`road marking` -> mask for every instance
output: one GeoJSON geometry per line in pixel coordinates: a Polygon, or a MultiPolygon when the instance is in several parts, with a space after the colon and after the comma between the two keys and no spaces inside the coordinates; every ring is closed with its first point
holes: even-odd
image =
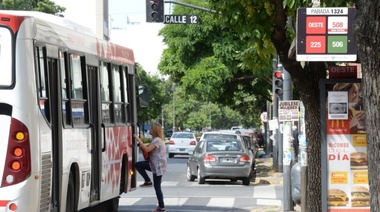
{"type": "Polygon", "coordinates": [[[281,200],[267,199],[257,199],[257,205],[261,205],[274,206],[280,206],[282,205],[282,201],[281,200]]]}
{"type": "MultiPolygon", "coordinates": [[[[162,187],[173,187],[178,185],[179,181],[163,181],[161,184],[162,187]]],[[[144,181],[137,181],[138,186],[139,185],[144,183],[144,181]]]]}
{"type": "Polygon", "coordinates": [[[164,198],[165,205],[177,206],[181,206],[189,199],[187,198],[164,198]]]}
{"type": "Polygon", "coordinates": [[[257,198],[271,199],[276,198],[276,194],[275,187],[273,186],[255,186],[253,187],[254,191],[253,194],[253,198],[257,198]]]}
{"type": "Polygon", "coordinates": [[[210,200],[208,204],[207,203],[207,207],[233,207],[235,199],[236,198],[210,198],[210,200]]]}
{"type": "Polygon", "coordinates": [[[132,205],[136,203],[138,201],[142,199],[143,198],[120,198],[119,200],[119,204],[122,205],[132,205]]]}
{"type": "Polygon", "coordinates": [[[179,182],[179,181],[163,181],[161,185],[164,187],[165,186],[172,186],[170,187],[177,186],[179,182]]]}

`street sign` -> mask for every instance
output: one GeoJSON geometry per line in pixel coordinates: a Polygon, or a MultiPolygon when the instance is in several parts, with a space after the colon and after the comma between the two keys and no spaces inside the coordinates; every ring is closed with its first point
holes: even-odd
{"type": "Polygon", "coordinates": [[[299,8],[297,11],[297,45],[296,52],[297,50],[296,59],[298,61],[334,61],[338,62],[347,61],[357,61],[357,51],[354,33],[353,25],[356,14],[356,8],[299,8]]]}
{"type": "Polygon", "coordinates": [[[263,122],[267,122],[267,112],[262,112],[260,116],[261,121],[263,122]]]}
{"type": "Polygon", "coordinates": [[[329,79],[336,78],[357,78],[357,66],[330,66],[328,67],[329,79]]]}
{"type": "Polygon", "coordinates": [[[199,22],[199,17],[194,15],[165,15],[164,19],[164,23],[167,24],[198,24],[199,22]]]}
{"type": "Polygon", "coordinates": [[[289,101],[279,101],[278,106],[278,114],[279,120],[280,122],[287,121],[298,121],[299,119],[299,109],[300,101],[298,100],[293,100],[289,101]]]}

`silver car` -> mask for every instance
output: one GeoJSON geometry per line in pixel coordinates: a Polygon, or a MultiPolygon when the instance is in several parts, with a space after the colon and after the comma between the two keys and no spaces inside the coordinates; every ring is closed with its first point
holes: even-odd
{"type": "Polygon", "coordinates": [[[190,157],[187,163],[187,181],[193,181],[197,178],[199,184],[204,184],[206,179],[230,179],[233,183],[238,180],[242,180],[243,185],[250,185],[252,169],[251,164],[251,159],[246,150],[242,141],[235,139],[212,139],[208,140],[201,140],[195,148],[194,152],[190,157]]]}
{"type": "Polygon", "coordinates": [[[256,145],[253,141],[251,135],[247,133],[241,134],[243,133],[237,133],[236,131],[228,130],[222,130],[220,131],[216,131],[204,132],[201,137],[200,140],[207,139],[205,140],[214,139],[233,139],[240,140],[243,144],[245,148],[247,154],[250,156],[251,160],[252,173],[251,174],[251,181],[255,181],[256,179],[256,154],[257,150],[256,145]]]}
{"type": "Polygon", "coordinates": [[[192,154],[197,143],[197,139],[194,133],[190,132],[174,132],[169,140],[168,147],[169,158],[175,157],[173,156],[175,155],[188,155],[192,154]]]}

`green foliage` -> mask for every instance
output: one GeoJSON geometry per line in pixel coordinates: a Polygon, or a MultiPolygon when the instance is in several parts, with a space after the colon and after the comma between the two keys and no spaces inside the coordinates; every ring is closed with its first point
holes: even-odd
{"type": "Polygon", "coordinates": [[[150,138],[142,137],[141,139],[144,144],[148,144],[151,143],[152,139],[150,138]]]}
{"type": "MultiPolygon", "coordinates": [[[[270,80],[271,70],[271,57],[274,51],[273,46],[270,42],[266,41],[259,45],[253,46],[246,45],[254,40],[261,39],[259,31],[255,29],[245,31],[243,36],[237,34],[234,28],[228,27],[220,22],[214,20],[214,14],[202,11],[189,9],[188,7],[175,6],[173,14],[184,14],[199,15],[202,24],[184,25],[166,25],[160,32],[168,48],[164,50],[159,68],[162,74],[169,75],[171,80],[181,87],[184,93],[194,99],[224,105],[243,112],[250,111],[250,114],[244,114],[251,123],[248,127],[257,122],[257,117],[265,105],[271,90],[270,80]],[[230,101],[238,95],[238,101],[230,101]],[[262,54],[256,54],[259,48],[262,54]],[[249,65],[246,61],[250,61],[249,65]]],[[[184,2],[203,7],[211,6],[206,2],[198,0],[182,1],[184,2]]]]}
{"type": "Polygon", "coordinates": [[[48,0],[0,0],[0,9],[5,10],[15,10],[34,11],[38,11],[51,14],[62,16],[62,13],[67,9],[56,4],[52,1],[48,0]]]}
{"type": "Polygon", "coordinates": [[[201,130],[203,128],[209,128],[210,126],[214,129],[228,129],[234,125],[238,125],[242,122],[242,118],[240,114],[227,107],[201,101],[198,101],[191,98],[191,95],[185,95],[181,89],[182,88],[176,88],[174,100],[174,106],[173,104],[173,100],[169,103],[164,105],[165,123],[165,129],[172,129],[173,123],[173,111],[175,114],[175,128],[181,127],[181,129],[201,130]]]}
{"type": "Polygon", "coordinates": [[[150,99],[149,107],[147,108],[139,108],[138,113],[138,119],[140,123],[144,123],[152,120],[157,118],[161,113],[162,109],[162,106],[165,101],[165,89],[162,78],[161,80],[158,76],[152,76],[148,75],[148,73],[143,70],[141,66],[137,63],[136,66],[137,71],[138,75],[136,82],[137,86],[140,85],[144,85],[148,86],[148,90],[150,99]]]}

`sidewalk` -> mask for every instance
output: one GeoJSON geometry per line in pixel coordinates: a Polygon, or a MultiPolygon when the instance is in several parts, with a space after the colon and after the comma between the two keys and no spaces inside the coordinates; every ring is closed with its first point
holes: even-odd
{"type": "MultiPolygon", "coordinates": [[[[274,171],[272,167],[273,167],[273,158],[269,157],[267,158],[257,158],[256,161],[256,170],[257,174],[256,181],[252,183],[255,185],[263,185],[267,184],[276,185],[283,185],[283,173],[279,173],[274,171]]],[[[262,207],[255,209],[251,210],[251,212],[279,212],[284,211],[281,206],[262,206],[262,207]]],[[[295,205],[293,211],[299,212],[302,210],[301,209],[300,205],[295,205]]]]}

